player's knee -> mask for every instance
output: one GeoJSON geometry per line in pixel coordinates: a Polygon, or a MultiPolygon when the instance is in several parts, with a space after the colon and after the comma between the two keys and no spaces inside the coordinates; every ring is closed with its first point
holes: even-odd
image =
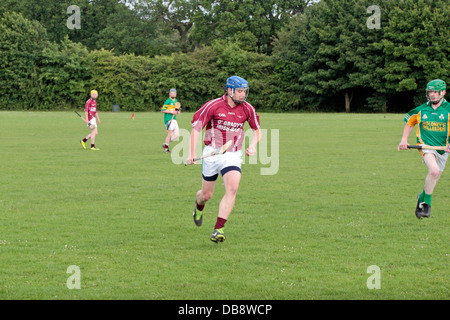
{"type": "Polygon", "coordinates": [[[212,198],[213,192],[212,192],[206,191],[208,192],[202,192],[202,197],[204,201],[208,201],[212,198]]]}
{"type": "Polygon", "coordinates": [[[439,178],[440,174],[440,172],[438,168],[434,168],[430,169],[429,173],[431,177],[435,179],[438,178],[439,178]]]}
{"type": "Polygon", "coordinates": [[[205,202],[211,199],[213,194],[213,190],[202,189],[197,192],[197,199],[198,199],[202,201],[206,201],[205,202]]]}
{"type": "Polygon", "coordinates": [[[238,190],[239,184],[240,183],[230,183],[227,187],[226,189],[226,193],[231,196],[236,196],[238,190]]]}

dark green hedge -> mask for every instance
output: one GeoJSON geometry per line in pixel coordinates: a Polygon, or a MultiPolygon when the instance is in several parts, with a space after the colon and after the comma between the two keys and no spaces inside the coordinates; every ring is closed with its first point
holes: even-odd
{"type": "Polygon", "coordinates": [[[272,72],[272,63],[270,57],[261,54],[246,52],[233,43],[217,41],[213,47],[206,47],[187,54],[178,53],[167,56],[157,56],[153,58],[132,55],[115,55],[112,51],[102,50],[89,51],[82,45],[66,39],[58,44],[46,40],[46,31],[36,22],[25,20],[20,14],[12,13],[3,15],[0,21],[0,60],[2,71],[0,78],[0,110],[64,110],[83,107],[91,89],[96,89],[99,93],[99,109],[112,110],[112,104],[118,104],[123,111],[158,111],[167,97],[169,89],[173,87],[177,88],[179,99],[186,111],[197,110],[203,103],[224,93],[223,85],[228,77],[235,74],[247,78],[251,85],[251,95],[249,100],[258,108],[268,110],[274,107],[267,104],[263,94],[270,92],[269,78],[272,72]]]}
{"type": "Polygon", "coordinates": [[[176,53],[152,57],[124,54],[120,55],[108,50],[88,50],[84,45],[67,39],[57,43],[49,41],[46,30],[39,22],[26,20],[21,14],[6,12],[0,15],[0,110],[66,110],[83,107],[91,89],[99,91],[99,109],[112,110],[113,104],[119,104],[123,111],[158,111],[167,97],[170,88],[175,87],[178,91],[178,97],[185,111],[194,111],[207,101],[223,94],[225,81],[230,75],[238,75],[247,79],[250,84],[249,100],[258,110],[275,112],[298,111],[404,112],[424,102],[426,82],[439,77],[449,83],[450,58],[448,19],[450,8],[444,0],[394,0],[380,4],[382,19],[380,29],[370,29],[365,25],[369,15],[367,8],[373,3],[368,0],[340,1],[323,0],[307,8],[305,13],[291,19],[286,27],[278,33],[272,56],[247,51],[237,42],[220,39],[213,41],[211,46],[206,46],[189,53],[176,53]]]}

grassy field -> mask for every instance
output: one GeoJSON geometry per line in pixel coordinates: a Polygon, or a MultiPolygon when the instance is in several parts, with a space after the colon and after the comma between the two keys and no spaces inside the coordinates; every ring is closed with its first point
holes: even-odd
{"type": "MultiPolygon", "coordinates": [[[[0,112],[0,299],[318,299],[449,299],[450,221],[449,173],[445,171],[434,193],[430,219],[419,220],[414,216],[415,199],[423,186],[426,170],[417,151],[398,152],[396,148],[403,129],[402,114],[260,114],[262,126],[270,133],[279,128],[279,141],[268,141],[279,148],[279,169],[276,175],[260,175],[263,164],[245,164],[236,204],[225,229],[228,240],[217,245],[209,241],[223,192],[222,181],[220,177],[213,198],[206,206],[203,226],[197,229],[191,217],[196,192],[201,185],[201,167],[173,164],[170,154],[163,154],[161,145],[165,136],[161,113],[137,113],[133,122],[129,113],[100,113],[102,122],[96,144],[102,151],[82,150],[79,142],[88,132],[74,112],[35,113],[31,112],[0,112]],[[81,289],[68,290],[68,266],[79,266],[81,289]],[[371,274],[366,269],[374,264],[380,268],[380,289],[369,290],[366,283],[371,274]]],[[[181,128],[188,128],[193,114],[183,114],[178,118],[181,128]]]]}

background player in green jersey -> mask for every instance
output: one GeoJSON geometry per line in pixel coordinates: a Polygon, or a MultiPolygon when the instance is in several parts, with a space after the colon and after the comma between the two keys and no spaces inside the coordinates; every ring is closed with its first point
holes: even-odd
{"type": "Polygon", "coordinates": [[[180,114],[180,109],[179,104],[177,98],[176,100],[177,93],[176,89],[172,88],[169,92],[169,98],[165,102],[161,110],[164,114],[164,121],[167,132],[167,135],[164,144],[163,143],[164,152],[170,152],[169,147],[170,142],[178,138],[179,134],[179,128],[176,116],[180,114]]]}
{"type": "MultiPolygon", "coordinates": [[[[448,146],[449,133],[450,105],[445,99],[446,89],[446,84],[443,80],[437,79],[428,83],[426,89],[427,103],[423,104],[407,113],[404,120],[406,122],[400,144],[398,146],[399,151],[408,149],[408,137],[416,125],[417,144],[435,146],[448,146]]],[[[446,152],[433,150],[420,150],[424,162],[427,166],[428,170],[423,191],[418,195],[415,213],[417,218],[430,217],[432,194],[434,189],[445,167],[450,148],[447,147],[446,152]]]]}

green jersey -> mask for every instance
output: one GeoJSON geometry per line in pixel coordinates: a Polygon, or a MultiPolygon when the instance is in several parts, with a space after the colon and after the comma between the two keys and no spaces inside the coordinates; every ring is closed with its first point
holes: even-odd
{"type": "MultiPolygon", "coordinates": [[[[444,99],[442,103],[438,108],[434,109],[429,102],[423,104],[408,112],[403,120],[410,126],[413,127],[417,125],[416,134],[418,144],[423,144],[433,146],[446,146],[448,143],[449,137],[450,103],[444,99]]],[[[437,151],[441,154],[446,153],[443,151],[437,151]]]]}
{"type": "MultiPolygon", "coordinates": [[[[162,107],[161,111],[171,111],[175,110],[175,103],[179,102],[178,101],[177,99],[168,98],[165,102],[163,107],[162,107]]],[[[165,124],[169,121],[171,120],[173,115],[168,113],[164,113],[164,122],[165,124]]],[[[176,120],[176,114],[173,119],[176,120]]]]}

